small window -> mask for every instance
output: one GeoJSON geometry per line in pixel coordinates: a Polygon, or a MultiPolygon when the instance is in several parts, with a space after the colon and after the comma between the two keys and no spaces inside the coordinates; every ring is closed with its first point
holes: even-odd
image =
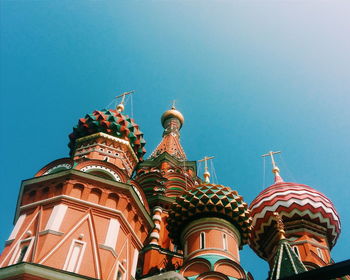
{"type": "Polygon", "coordinates": [[[228,250],[227,245],[227,237],[225,233],[223,235],[223,248],[226,252],[228,250]]]}
{"type": "Polygon", "coordinates": [[[319,248],[317,248],[317,253],[320,258],[324,261],[324,258],[322,250],[319,248]]]}
{"type": "Polygon", "coordinates": [[[20,241],[20,242],[17,247],[17,248],[11,258],[9,264],[10,265],[22,262],[30,261],[29,258],[28,259],[31,250],[32,244],[33,246],[34,237],[30,237],[30,238],[20,241]]]}
{"type": "Polygon", "coordinates": [[[300,258],[300,255],[299,250],[297,246],[293,246],[293,249],[296,255],[300,258]]]}
{"type": "Polygon", "coordinates": [[[108,162],[109,161],[109,157],[105,157],[104,160],[104,161],[108,162]]]}
{"type": "Polygon", "coordinates": [[[20,253],[18,259],[16,263],[19,263],[23,261],[29,246],[27,245],[26,245],[22,247],[20,251],[20,253]]]}
{"type": "Polygon", "coordinates": [[[204,249],[205,247],[205,234],[206,233],[202,232],[200,234],[200,249],[204,249]]]}

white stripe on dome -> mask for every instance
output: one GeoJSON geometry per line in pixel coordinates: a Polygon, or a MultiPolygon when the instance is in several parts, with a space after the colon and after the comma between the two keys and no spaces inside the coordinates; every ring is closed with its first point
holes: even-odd
{"type": "Polygon", "coordinates": [[[324,209],[326,213],[331,214],[335,220],[339,222],[339,219],[335,212],[334,212],[332,208],[325,207],[323,203],[321,202],[316,202],[310,199],[305,199],[299,200],[301,199],[291,198],[293,199],[289,199],[286,201],[276,201],[276,203],[270,206],[265,206],[258,214],[254,215],[252,225],[254,226],[256,222],[256,221],[259,217],[260,219],[264,217],[267,211],[276,211],[276,210],[279,206],[290,207],[293,203],[297,203],[300,206],[304,206],[308,204],[315,208],[319,208],[320,207],[324,209]]]}
{"type": "Polygon", "coordinates": [[[332,208],[333,206],[333,205],[331,201],[320,194],[318,193],[311,192],[307,190],[289,190],[287,191],[281,192],[277,192],[272,195],[270,195],[263,199],[257,201],[259,201],[259,202],[251,207],[251,211],[252,210],[260,206],[264,201],[268,201],[272,200],[277,196],[285,195],[290,194],[311,194],[311,195],[316,197],[320,197],[326,200],[327,200],[327,202],[331,204],[332,208]]]}

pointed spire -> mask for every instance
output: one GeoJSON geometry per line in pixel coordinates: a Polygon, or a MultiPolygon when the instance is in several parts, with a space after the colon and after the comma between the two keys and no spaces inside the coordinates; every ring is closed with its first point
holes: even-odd
{"type": "Polygon", "coordinates": [[[279,241],[277,246],[277,252],[274,258],[274,264],[272,268],[269,280],[276,280],[285,277],[297,274],[302,272],[307,271],[304,265],[291,247],[287,240],[285,236],[284,224],[282,218],[278,212],[273,212],[273,218],[276,223],[276,228],[278,232],[279,241]]]}
{"type": "Polygon", "coordinates": [[[281,151],[277,151],[275,152],[271,151],[268,153],[261,156],[263,157],[270,156],[271,158],[273,168],[272,171],[275,175],[274,184],[275,182],[275,184],[284,182],[283,178],[280,175],[280,171],[278,167],[275,162],[274,158],[274,154],[278,154],[282,152],[281,151]]]}
{"type": "Polygon", "coordinates": [[[291,247],[286,238],[279,241],[276,256],[275,254],[274,262],[269,279],[270,280],[275,280],[290,276],[301,273],[307,271],[304,265],[291,247]]]}
{"type": "Polygon", "coordinates": [[[203,174],[204,180],[206,183],[210,183],[210,174],[208,168],[207,161],[214,158],[214,156],[208,157],[206,156],[202,159],[197,161],[200,162],[204,161],[205,165],[205,166],[204,170],[205,169],[203,174]]]}
{"type": "Polygon", "coordinates": [[[186,160],[186,155],[180,143],[180,130],[184,122],[184,118],[180,111],[176,110],[175,105],[175,101],[174,101],[171,109],[164,112],[161,118],[161,122],[163,127],[164,127],[163,138],[161,142],[151,154],[150,158],[154,158],[165,152],[171,155],[180,160],[186,160]]]}

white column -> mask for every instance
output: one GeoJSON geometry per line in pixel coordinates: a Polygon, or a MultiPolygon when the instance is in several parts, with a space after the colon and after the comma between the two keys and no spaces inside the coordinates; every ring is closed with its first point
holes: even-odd
{"type": "Polygon", "coordinates": [[[104,245],[112,248],[115,249],[119,231],[120,227],[120,224],[118,220],[114,219],[110,219],[110,220],[106,237],[104,244],[104,245]]]}
{"type": "Polygon", "coordinates": [[[61,204],[54,206],[54,207],[51,214],[46,226],[45,230],[59,231],[61,225],[64,217],[68,208],[68,206],[63,204],[61,204]]]}
{"type": "Polygon", "coordinates": [[[137,266],[138,259],[139,253],[139,252],[136,248],[134,249],[133,260],[131,272],[131,274],[134,278],[135,277],[137,266]]]}
{"type": "Polygon", "coordinates": [[[12,231],[8,240],[12,240],[15,239],[16,236],[24,221],[26,217],[26,214],[22,214],[18,219],[15,226],[12,231]]]}

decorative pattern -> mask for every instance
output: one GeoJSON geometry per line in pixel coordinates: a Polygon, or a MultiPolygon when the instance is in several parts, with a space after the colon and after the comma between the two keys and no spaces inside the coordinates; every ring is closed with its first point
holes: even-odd
{"type": "Polygon", "coordinates": [[[72,167],[72,165],[71,164],[63,163],[64,164],[60,164],[53,167],[46,171],[43,175],[45,175],[56,172],[59,170],[67,169],[71,169],[72,167]]]}
{"type": "Polygon", "coordinates": [[[186,155],[182,146],[181,147],[179,136],[175,134],[167,134],[165,135],[164,135],[161,142],[160,143],[152,153],[149,158],[151,158],[149,159],[155,158],[165,152],[166,152],[174,157],[179,160],[186,160],[186,155]]]}
{"type": "Polygon", "coordinates": [[[144,202],[142,196],[140,192],[136,187],[132,185],[133,188],[140,200],[143,205],[144,205],[144,202]]]}
{"type": "Polygon", "coordinates": [[[279,241],[277,252],[274,259],[274,264],[272,268],[269,280],[275,280],[290,276],[301,273],[307,271],[307,270],[299,258],[295,253],[291,247],[286,239],[283,239],[279,241]]]}
{"type": "Polygon", "coordinates": [[[81,169],[80,170],[80,171],[89,173],[88,172],[88,171],[97,170],[101,170],[110,174],[116,181],[121,182],[121,179],[117,173],[110,169],[104,166],[96,165],[88,165],[90,166],[86,166],[81,169]]]}
{"type": "Polygon", "coordinates": [[[237,228],[241,235],[241,245],[247,244],[248,236],[250,230],[251,222],[250,212],[246,203],[244,202],[242,197],[236,192],[227,187],[221,185],[207,184],[202,184],[187,191],[181,196],[177,197],[176,202],[172,204],[169,214],[167,230],[169,230],[169,235],[174,241],[176,243],[180,245],[180,238],[181,230],[190,222],[196,219],[204,217],[220,217],[232,223],[237,228]]]}
{"type": "Polygon", "coordinates": [[[323,227],[327,230],[327,238],[331,249],[335,244],[340,232],[340,220],[337,212],[331,201],[321,193],[314,189],[305,185],[293,183],[286,183],[282,182],[273,185],[260,193],[250,206],[253,222],[253,230],[251,234],[250,245],[255,252],[261,257],[266,258],[266,254],[261,249],[264,239],[263,235],[266,228],[271,226],[273,219],[274,212],[279,212],[285,223],[291,221],[304,220],[312,222],[323,227]]]}
{"type": "Polygon", "coordinates": [[[104,109],[100,111],[95,111],[91,114],[87,114],[85,117],[80,119],[77,126],[73,128],[73,132],[69,135],[70,141],[69,146],[71,150],[70,154],[72,155],[74,151],[77,139],[83,137],[96,133],[101,132],[123,139],[128,139],[129,142],[132,148],[137,155],[140,161],[141,160],[146,151],[144,147],[146,142],[143,137],[143,133],[139,130],[139,126],[135,123],[133,119],[126,115],[125,116],[119,112],[115,110],[108,110],[104,109]]]}

